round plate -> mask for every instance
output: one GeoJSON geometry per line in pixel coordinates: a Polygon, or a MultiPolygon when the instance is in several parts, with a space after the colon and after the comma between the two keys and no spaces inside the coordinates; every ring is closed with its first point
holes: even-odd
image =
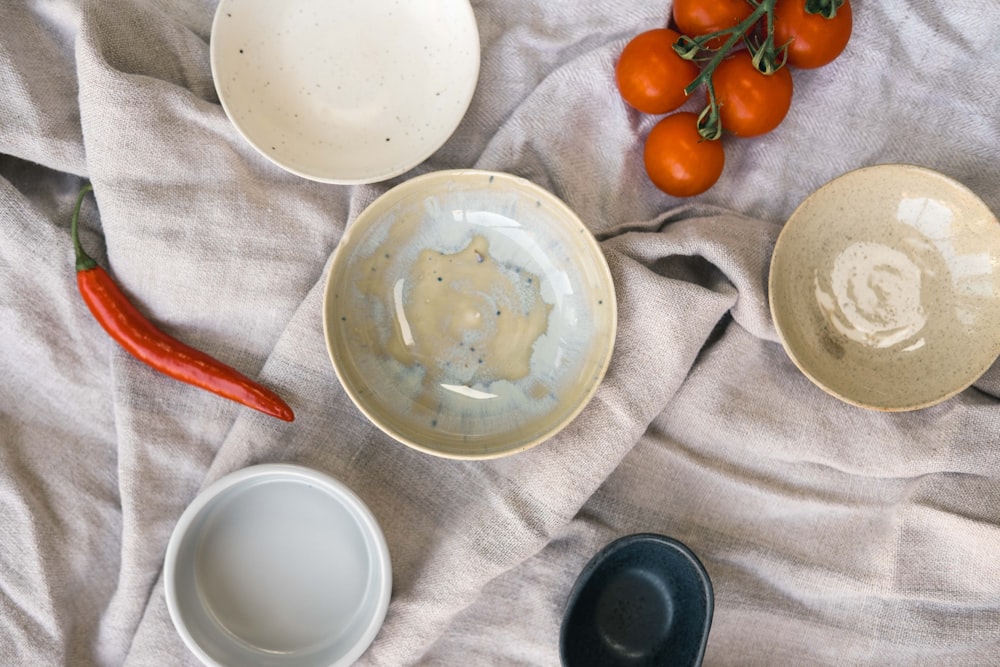
{"type": "Polygon", "coordinates": [[[333,183],[367,183],[387,179],[415,167],[439,148],[454,132],[469,106],[478,78],[480,58],[477,24],[468,0],[352,0],[330,1],[220,0],[214,19],[210,47],[211,68],[217,92],[228,117],[251,145],[282,168],[309,179],[333,183]]]}
{"type": "Polygon", "coordinates": [[[608,667],[642,665],[669,665],[677,667],[695,667],[701,664],[707,643],[713,615],[714,595],[709,575],[697,557],[682,543],[662,535],[643,533],[625,536],[609,544],[585,566],[569,595],[560,632],[560,656],[564,667],[608,667]]]}
{"type": "Polygon", "coordinates": [[[180,518],[168,544],[164,575],[167,606],[175,627],[190,650],[207,666],[232,665],[282,667],[349,665],[362,655],[378,632],[387,611],[391,588],[391,569],[387,547],[379,525],[360,499],[342,484],[325,475],[300,466],[274,464],[249,467],[222,478],[196,497],[180,518]]]}
{"type": "Polygon", "coordinates": [[[1000,224],[984,203],[966,187],[937,172],[911,165],[880,165],[853,171],[830,182],[809,196],[788,219],[775,245],[769,276],[770,308],[780,339],[791,359],[816,385],[850,404],[890,411],[910,410],[933,405],[969,387],[1000,355],[1000,224]]]}
{"type": "Polygon", "coordinates": [[[489,458],[520,451],[553,435],[581,411],[604,376],[613,348],[617,319],[614,287],[605,258],[591,233],[565,204],[543,189],[523,179],[501,173],[457,170],[432,173],[404,182],[375,201],[348,228],[333,256],[324,299],[324,326],[329,353],[340,381],[355,403],[379,428],[400,441],[428,453],[455,458],[489,458]]]}

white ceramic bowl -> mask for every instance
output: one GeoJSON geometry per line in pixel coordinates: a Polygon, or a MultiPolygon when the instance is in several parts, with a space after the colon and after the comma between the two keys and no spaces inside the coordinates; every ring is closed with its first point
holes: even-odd
{"type": "Polygon", "coordinates": [[[330,358],[343,387],[362,412],[389,435],[424,452],[455,458],[489,458],[521,451],[555,434],[582,410],[601,382],[613,350],[617,319],[614,285],[605,259],[593,235],[561,200],[529,181],[506,174],[471,169],[429,173],[396,186],[370,205],[348,228],[333,256],[324,298],[324,327],[330,358]]]}
{"type": "Polygon", "coordinates": [[[346,666],[358,659],[374,639],[384,619],[391,593],[391,568],[386,542],[374,517],[356,495],[339,482],[314,470],[294,465],[272,464],[248,467],[223,477],[197,496],[178,521],[169,542],[165,560],[165,591],[170,616],[185,645],[207,666],[269,667],[346,666]]]}
{"type": "Polygon", "coordinates": [[[968,188],[937,172],[911,165],[880,165],[849,172],[818,189],[801,204],[785,224],[774,249],[769,278],[770,306],[780,340],[794,363],[818,386],[850,404],[890,411],[912,410],[936,404],[969,387],[1000,355],[1000,224],[986,205],[968,188]]]}
{"type": "Polygon", "coordinates": [[[210,54],[212,73],[219,98],[230,120],[252,146],[282,168],[309,179],[333,183],[365,183],[384,180],[409,170],[430,156],[452,135],[468,108],[478,80],[480,60],[478,28],[468,0],[242,0],[220,0],[212,26],[210,54]]]}

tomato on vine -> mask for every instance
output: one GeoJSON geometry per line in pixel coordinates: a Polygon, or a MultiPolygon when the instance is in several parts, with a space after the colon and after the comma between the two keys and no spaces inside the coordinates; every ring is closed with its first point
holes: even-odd
{"type": "Polygon", "coordinates": [[[718,119],[724,129],[739,137],[757,136],[774,130],[784,119],[791,106],[793,87],[792,75],[788,68],[781,68],[768,75],[758,70],[750,53],[744,49],[727,57],[718,64],[712,77],[718,110],[718,119]]]}
{"type": "MultiPolygon", "coordinates": [[[[733,28],[750,15],[754,8],[746,0],[674,0],[671,15],[680,32],[690,37],[703,36],[733,28]]],[[[709,48],[720,48],[725,41],[725,37],[718,37],[708,42],[709,48]]]]}
{"type": "Polygon", "coordinates": [[[778,0],[774,7],[773,22],[774,40],[779,45],[786,45],[787,63],[794,67],[806,69],[820,67],[833,61],[843,52],[850,38],[854,26],[850,0],[845,0],[840,5],[832,0],[778,0]]]}
{"type": "Polygon", "coordinates": [[[673,45],[681,36],[676,31],[666,28],[660,28],[647,31],[636,36],[623,49],[615,69],[616,82],[623,99],[638,111],[649,114],[662,114],[675,110],[688,99],[684,88],[700,73],[697,64],[682,58],[675,52],[673,45]]]}
{"type": "Polygon", "coordinates": [[[684,198],[704,192],[720,178],[725,159],[720,138],[724,130],[738,137],[752,137],[772,131],[780,125],[790,109],[793,91],[791,67],[806,68],[823,66],[839,56],[851,36],[853,18],[849,0],[674,0],[670,17],[681,33],[663,27],[640,34],[626,46],[616,66],[616,81],[625,101],[640,111],[652,114],[668,113],[680,107],[697,89],[704,86],[707,102],[700,114],[681,112],[664,118],[652,128],[645,142],[644,163],[651,181],[665,193],[684,198]]]}
{"type": "Polygon", "coordinates": [[[724,151],[721,141],[704,139],[698,131],[698,115],[690,112],[678,112],[664,118],[653,127],[647,138],[644,151],[644,162],[647,173],[653,184],[665,193],[678,197],[694,196],[707,190],[719,179],[724,167],[724,151]]]}

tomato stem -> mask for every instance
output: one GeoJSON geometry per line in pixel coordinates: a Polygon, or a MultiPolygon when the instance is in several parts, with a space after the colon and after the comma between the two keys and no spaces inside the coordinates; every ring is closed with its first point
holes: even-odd
{"type": "Polygon", "coordinates": [[[695,38],[682,36],[674,46],[676,53],[687,59],[693,59],[703,50],[716,51],[701,73],[684,90],[689,96],[698,86],[710,79],[719,63],[727,56],[729,52],[736,44],[756,23],[762,15],[773,15],[773,11],[776,0],[761,0],[750,15],[736,26],[695,38]],[[709,42],[721,37],[727,37],[725,42],[719,49],[713,49],[708,46],[709,42]]]}
{"type": "MultiPolygon", "coordinates": [[[[685,94],[690,95],[700,86],[704,84],[708,92],[709,103],[699,116],[698,124],[699,132],[705,140],[717,140],[721,135],[722,128],[719,119],[718,105],[712,81],[716,68],[738,42],[749,34],[762,16],[766,16],[768,33],[763,46],[755,54],[755,67],[765,73],[773,73],[780,65],[776,66],[773,50],[773,16],[776,0],[748,0],[754,7],[753,11],[742,21],[733,27],[694,38],[683,36],[674,44],[675,51],[683,58],[690,60],[700,59],[701,51],[715,51],[698,76],[685,89],[685,94]],[[707,44],[725,36],[725,41],[721,47],[714,49],[707,44]],[[769,43],[771,48],[766,50],[769,43]]],[[[837,2],[837,0],[819,0],[825,2],[837,2]]]]}
{"type": "Polygon", "coordinates": [[[714,83],[710,77],[706,82],[706,86],[709,99],[709,103],[698,116],[697,125],[699,134],[706,140],[716,140],[721,137],[722,127],[716,95],[714,87],[714,83]]]}
{"type": "Polygon", "coordinates": [[[839,8],[843,5],[845,0],[806,0],[805,5],[805,11],[809,14],[818,14],[830,20],[835,17],[839,8]]]}

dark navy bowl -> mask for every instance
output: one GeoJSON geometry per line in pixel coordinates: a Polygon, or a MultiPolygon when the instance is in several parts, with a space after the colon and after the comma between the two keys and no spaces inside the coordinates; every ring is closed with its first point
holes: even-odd
{"type": "Polygon", "coordinates": [[[610,543],[585,566],[569,595],[560,633],[560,656],[564,667],[607,667],[652,665],[684,667],[701,665],[713,616],[714,596],[710,578],[698,558],[683,544],[665,536],[649,533],[626,535],[610,543]]]}

